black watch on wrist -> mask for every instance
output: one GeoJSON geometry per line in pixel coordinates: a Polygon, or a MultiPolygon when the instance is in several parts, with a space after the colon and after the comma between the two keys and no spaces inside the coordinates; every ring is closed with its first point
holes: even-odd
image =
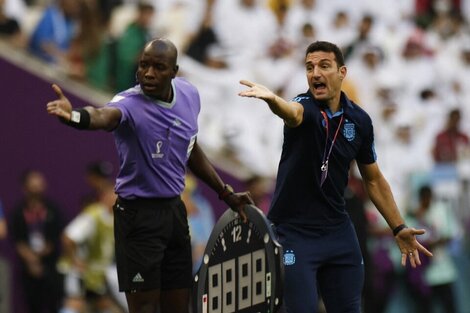
{"type": "Polygon", "coordinates": [[[404,229],[408,228],[406,224],[401,224],[399,225],[393,229],[393,235],[394,237],[398,235],[398,233],[404,229]]]}

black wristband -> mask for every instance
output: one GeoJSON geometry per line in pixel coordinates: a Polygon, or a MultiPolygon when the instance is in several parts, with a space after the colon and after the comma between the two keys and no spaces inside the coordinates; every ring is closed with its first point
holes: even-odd
{"type": "Polygon", "coordinates": [[[67,122],[68,125],[77,129],[88,129],[90,125],[90,115],[88,111],[86,109],[82,108],[77,108],[79,109],[73,109],[71,112],[71,119],[67,122]]]}
{"type": "Polygon", "coordinates": [[[393,229],[393,236],[395,236],[401,231],[406,228],[408,228],[406,224],[401,224],[399,225],[393,229]]]}

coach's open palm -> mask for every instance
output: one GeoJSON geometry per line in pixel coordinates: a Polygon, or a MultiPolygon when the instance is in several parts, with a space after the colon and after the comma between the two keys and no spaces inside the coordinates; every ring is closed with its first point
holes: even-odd
{"type": "Polygon", "coordinates": [[[402,258],[401,260],[402,266],[406,266],[406,260],[408,259],[412,267],[414,268],[422,264],[419,255],[420,252],[429,257],[433,256],[431,252],[418,242],[416,238],[417,235],[421,235],[425,233],[425,229],[405,228],[396,235],[395,238],[396,241],[402,254],[402,258]]]}
{"type": "Polygon", "coordinates": [[[53,83],[52,87],[57,96],[57,99],[53,101],[47,103],[47,112],[52,115],[54,115],[60,118],[65,121],[70,121],[71,117],[72,106],[70,102],[64,95],[62,91],[58,85],[54,84],[53,83]]]}

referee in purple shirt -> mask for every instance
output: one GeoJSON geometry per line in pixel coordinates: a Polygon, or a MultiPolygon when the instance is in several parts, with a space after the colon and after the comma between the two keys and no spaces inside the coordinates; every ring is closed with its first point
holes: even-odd
{"type": "Polygon", "coordinates": [[[90,106],[74,109],[57,84],[52,86],[59,99],[47,103],[47,113],[56,116],[67,125],[78,129],[105,130],[113,133],[120,162],[120,167],[115,187],[118,198],[114,208],[116,258],[120,291],[125,292],[130,313],[152,313],[158,310],[163,313],[183,313],[189,310],[190,289],[192,284],[192,268],[190,238],[185,206],[180,197],[183,190],[186,167],[215,191],[228,206],[246,219],[243,207],[253,202],[248,192],[234,193],[233,189],[222,181],[197,142],[198,125],[197,121],[200,110],[200,98],[197,89],[185,79],[178,77],[177,50],[173,43],[166,39],[154,39],[146,45],[141,56],[137,72],[138,85],[118,94],[105,107],[95,108],[90,106]]]}

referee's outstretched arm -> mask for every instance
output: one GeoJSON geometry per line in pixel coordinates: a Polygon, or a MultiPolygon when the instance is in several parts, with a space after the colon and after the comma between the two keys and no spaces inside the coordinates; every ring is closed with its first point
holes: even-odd
{"type": "Polygon", "coordinates": [[[122,114],[120,110],[116,108],[108,106],[97,108],[89,106],[74,109],[70,101],[63,93],[59,85],[53,84],[52,87],[57,96],[57,99],[47,103],[47,111],[49,114],[57,116],[61,121],[70,126],[78,129],[95,130],[100,129],[109,131],[114,129],[119,123],[122,114]]]}

